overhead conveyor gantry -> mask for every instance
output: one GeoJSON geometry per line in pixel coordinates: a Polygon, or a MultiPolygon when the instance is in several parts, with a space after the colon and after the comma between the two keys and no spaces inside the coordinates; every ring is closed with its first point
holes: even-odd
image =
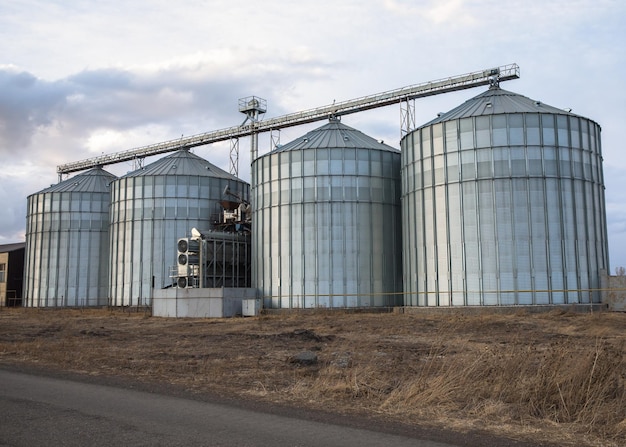
{"type": "MultiPolygon", "coordinates": [[[[394,104],[405,104],[403,111],[403,132],[411,131],[414,124],[414,114],[410,102],[416,99],[490,84],[519,78],[520,74],[519,65],[513,64],[473,72],[461,75],[414,85],[315,108],[264,120],[259,120],[259,112],[265,112],[265,104],[252,103],[258,107],[247,109],[240,104],[240,111],[247,113],[249,118],[241,125],[150,145],[61,165],[56,168],[59,176],[96,167],[141,159],[146,157],[248,136],[255,136],[259,133],[315,122],[333,116],[337,117],[394,104]]],[[[237,176],[237,160],[232,160],[233,154],[231,150],[231,168],[237,176]]],[[[256,145],[253,137],[252,157],[256,157],[256,145]]],[[[264,101],[259,98],[250,97],[254,100],[264,101]]]]}

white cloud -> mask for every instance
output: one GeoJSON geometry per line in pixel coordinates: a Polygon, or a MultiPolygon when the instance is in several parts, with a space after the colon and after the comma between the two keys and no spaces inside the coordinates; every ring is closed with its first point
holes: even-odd
{"type": "Polygon", "coordinates": [[[439,25],[449,22],[453,22],[456,24],[469,24],[474,23],[473,17],[469,16],[467,9],[465,7],[466,2],[462,0],[434,0],[418,2],[407,0],[384,0],[384,8],[400,17],[405,16],[419,17],[423,19],[428,23],[435,25],[439,25]]]}

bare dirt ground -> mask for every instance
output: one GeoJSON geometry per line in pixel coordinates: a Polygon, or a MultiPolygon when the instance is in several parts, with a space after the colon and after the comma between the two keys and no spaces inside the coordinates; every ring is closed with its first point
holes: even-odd
{"type": "Polygon", "coordinates": [[[152,317],[142,312],[114,309],[81,310],[1,309],[0,314],[0,365],[28,366],[102,377],[123,377],[145,382],[175,385],[190,391],[351,415],[367,416],[382,421],[468,432],[480,431],[537,444],[572,446],[626,446],[626,314],[605,312],[581,314],[560,310],[532,315],[522,310],[514,314],[501,314],[486,310],[472,316],[460,310],[443,314],[357,313],[338,311],[320,311],[228,319],[169,319],[152,317]]]}

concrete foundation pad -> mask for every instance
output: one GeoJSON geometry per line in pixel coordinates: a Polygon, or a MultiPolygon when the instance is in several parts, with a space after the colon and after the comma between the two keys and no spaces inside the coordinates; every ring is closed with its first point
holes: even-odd
{"type": "Polygon", "coordinates": [[[222,318],[242,315],[242,301],[256,298],[256,289],[246,288],[173,288],[169,289],[155,290],[152,305],[152,315],[159,317],[202,318],[222,318]]]}

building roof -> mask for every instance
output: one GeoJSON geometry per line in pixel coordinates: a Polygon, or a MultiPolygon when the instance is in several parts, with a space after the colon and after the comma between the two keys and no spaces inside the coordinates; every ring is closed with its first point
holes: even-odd
{"type": "Polygon", "coordinates": [[[22,242],[18,243],[6,244],[0,245],[0,253],[7,253],[19,250],[25,248],[25,242],[22,242]]]}
{"type": "Polygon", "coordinates": [[[270,152],[271,153],[305,149],[346,148],[369,149],[374,149],[393,152],[399,152],[398,150],[375,139],[353,128],[341,123],[338,119],[331,119],[330,122],[285,145],[279,147],[270,152]]]}
{"type": "Polygon", "coordinates": [[[39,193],[60,192],[109,192],[109,184],[118,177],[104,170],[100,167],[96,167],[56,184],[52,185],[48,188],[44,189],[39,193]]]}
{"type": "Polygon", "coordinates": [[[174,175],[197,176],[219,178],[238,181],[242,182],[242,180],[231,174],[212,164],[206,160],[186,150],[179,150],[148,165],[135,171],[129,173],[123,177],[153,176],[164,175],[174,175]]]}
{"type": "Polygon", "coordinates": [[[505,90],[498,87],[491,87],[486,91],[468,100],[454,109],[442,114],[435,119],[424,125],[425,126],[456,119],[478,116],[501,114],[526,113],[545,113],[578,116],[566,110],[557,108],[529,98],[522,95],[505,90]]]}

